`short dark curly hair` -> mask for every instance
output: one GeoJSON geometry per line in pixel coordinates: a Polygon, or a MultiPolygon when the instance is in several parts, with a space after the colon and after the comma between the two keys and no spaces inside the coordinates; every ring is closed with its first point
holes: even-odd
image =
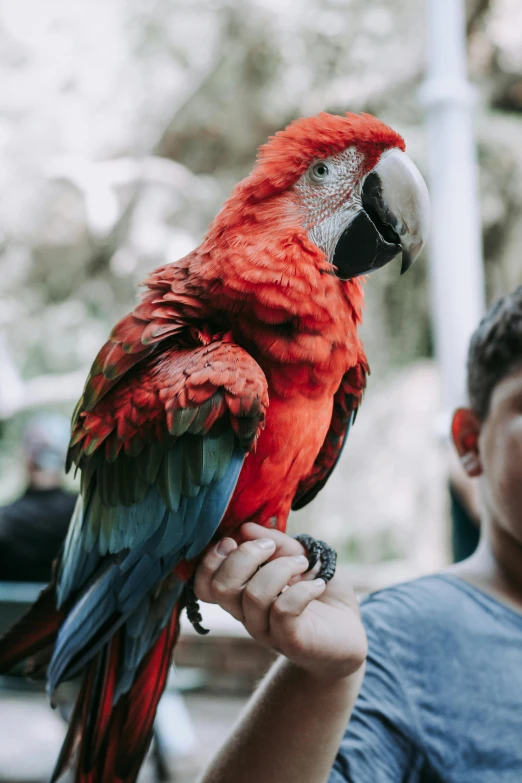
{"type": "Polygon", "coordinates": [[[494,387],[505,377],[522,364],[522,285],[513,292],[503,297],[493,304],[484,317],[471,338],[467,367],[469,403],[483,421],[487,416],[494,387]]]}

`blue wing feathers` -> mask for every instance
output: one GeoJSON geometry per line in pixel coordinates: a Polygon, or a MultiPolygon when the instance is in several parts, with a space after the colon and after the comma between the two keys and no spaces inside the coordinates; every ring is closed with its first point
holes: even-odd
{"type": "MultiPolygon", "coordinates": [[[[118,466],[119,457],[111,467],[121,502],[117,505],[105,504],[97,490],[100,470],[93,474],[93,492],[85,507],[79,499],[69,531],[58,581],[59,604],[78,591],[78,600],[60,629],[49,671],[49,687],[52,692],[60,682],[73,676],[103,647],[118,628],[124,625],[124,650],[121,673],[115,698],[129,688],[137,665],[160,633],[183,589],[183,583],[166,579],[181,560],[195,558],[212,539],[226,510],[241,470],[245,455],[230,429],[217,434],[184,436],[174,441],[159,465],[153,449],[141,452],[146,464],[139,477],[155,475],[155,482],[135,505],[126,505],[131,495],[127,487],[130,478],[137,479],[139,458],[125,456],[118,466]],[[135,463],[128,469],[130,459],[135,463]]],[[[112,502],[112,492],[105,482],[103,493],[106,500],[112,502]]],[[[191,423],[188,416],[181,425],[191,423]]]]}
{"type": "Polygon", "coordinates": [[[185,559],[190,560],[198,556],[212,538],[221,520],[224,515],[240,474],[245,455],[241,448],[236,447],[232,453],[230,463],[227,471],[221,479],[215,483],[207,494],[199,512],[197,523],[193,532],[193,538],[185,553],[185,559]]]}
{"type": "Polygon", "coordinates": [[[178,582],[169,590],[163,592],[155,602],[148,596],[144,599],[136,611],[126,622],[121,666],[112,703],[116,704],[121,695],[128,691],[132,685],[136,669],[143,658],[159,636],[181,595],[184,586],[183,582],[178,582]]]}

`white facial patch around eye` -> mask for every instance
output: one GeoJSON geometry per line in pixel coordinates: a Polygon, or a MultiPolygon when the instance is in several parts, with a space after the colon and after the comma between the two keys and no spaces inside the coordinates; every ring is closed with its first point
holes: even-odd
{"type": "MultiPolygon", "coordinates": [[[[339,234],[350,221],[360,207],[360,183],[364,167],[364,156],[354,147],[350,147],[342,152],[323,160],[328,165],[328,175],[323,182],[314,182],[309,174],[310,168],[301,176],[294,187],[299,196],[304,211],[304,224],[311,240],[330,257],[339,234]]],[[[311,167],[317,162],[312,160],[311,167]]]]}

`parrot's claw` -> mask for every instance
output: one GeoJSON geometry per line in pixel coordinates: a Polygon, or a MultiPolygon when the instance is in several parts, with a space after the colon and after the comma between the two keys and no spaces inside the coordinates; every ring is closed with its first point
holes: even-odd
{"type": "Polygon", "coordinates": [[[321,567],[316,578],[322,578],[326,582],[330,581],[333,577],[335,573],[337,560],[337,555],[336,551],[323,541],[318,540],[307,534],[299,534],[294,537],[307,551],[307,556],[310,564],[307,571],[311,571],[316,565],[319,559],[321,562],[321,567]]]}
{"type": "Polygon", "coordinates": [[[200,610],[199,602],[195,594],[194,587],[194,575],[188,581],[185,588],[185,605],[187,617],[196,632],[201,635],[205,635],[209,633],[209,629],[204,628],[201,624],[202,620],[202,616],[200,610]]]}

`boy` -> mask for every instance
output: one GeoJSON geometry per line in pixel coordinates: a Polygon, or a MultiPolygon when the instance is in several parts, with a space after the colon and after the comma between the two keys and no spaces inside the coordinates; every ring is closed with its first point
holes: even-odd
{"type": "Polygon", "coordinates": [[[254,638],[283,654],[253,698],[243,718],[202,779],[202,783],[432,783],[497,783],[522,781],[522,286],[490,309],[472,338],[468,362],[469,406],[454,413],[452,437],[466,473],[479,479],[482,508],[480,545],[475,555],[441,573],[383,590],[364,600],[360,614],[354,594],[341,572],[326,586],[322,580],[299,579],[308,566],[300,545],[286,535],[248,523],[242,529],[247,542],[239,546],[229,538],[209,552],[197,572],[196,591],[202,600],[219,603],[244,624],[254,638]]]}

